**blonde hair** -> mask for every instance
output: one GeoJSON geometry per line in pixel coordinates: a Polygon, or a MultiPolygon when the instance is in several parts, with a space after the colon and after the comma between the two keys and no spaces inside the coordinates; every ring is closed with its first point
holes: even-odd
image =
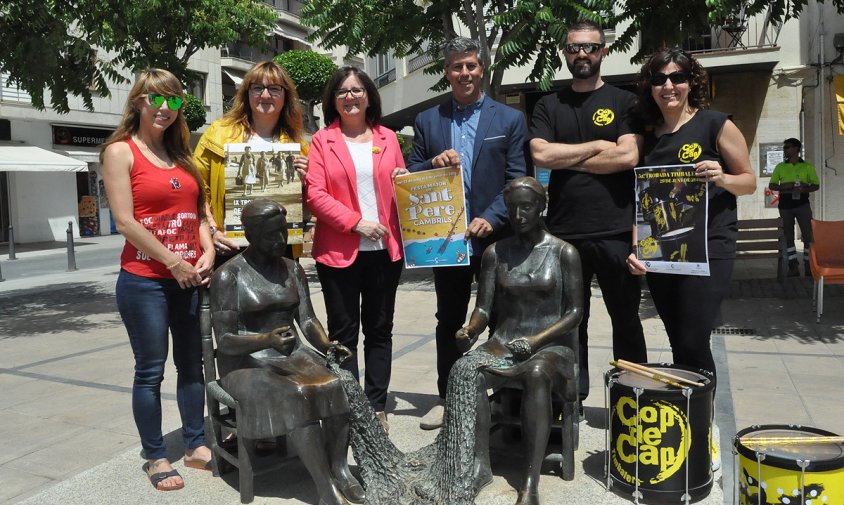
{"type": "MultiPolygon", "coordinates": [[[[139,100],[146,100],[146,95],[150,93],[156,93],[166,96],[178,96],[185,102],[184,90],[180,81],[169,71],[156,68],[150,68],[141,72],[136,82],[130,90],[123,117],[117,128],[101,146],[100,159],[101,164],[103,160],[103,154],[109,145],[127,140],[139,131],[141,112],[137,104],[139,100]]],[[[176,164],[185,170],[196,180],[199,190],[199,194],[197,204],[200,220],[205,220],[205,202],[204,183],[194,163],[192,152],[189,145],[190,133],[183,113],[184,106],[178,111],[176,121],[165,130],[163,139],[165,148],[168,155],[176,164]]]]}
{"type": "Polygon", "coordinates": [[[227,124],[240,127],[243,132],[250,132],[252,128],[252,112],[249,102],[249,88],[255,84],[262,84],[263,80],[280,85],[284,90],[284,104],[272,134],[279,135],[283,132],[294,142],[301,142],[304,136],[303,117],[295,85],[284,69],[276,62],[267,60],[255,64],[246,74],[235,95],[232,108],[223,116],[222,121],[227,124]]]}

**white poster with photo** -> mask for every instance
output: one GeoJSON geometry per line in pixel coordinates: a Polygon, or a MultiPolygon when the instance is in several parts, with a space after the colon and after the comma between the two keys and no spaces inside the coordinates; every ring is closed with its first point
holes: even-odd
{"type": "Polygon", "coordinates": [[[293,165],[293,158],[301,154],[301,145],[297,143],[272,143],[261,141],[247,143],[234,143],[225,145],[225,177],[226,181],[225,202],[225,220],[224,224],[226,235],[242,246],[248,245],[240,219],[242,208],[254,199],[268,199],[278,201],[287,209],[288,235],[288,244],[302,244],[304,229],[303,194],[303,184],[293,165]]]}

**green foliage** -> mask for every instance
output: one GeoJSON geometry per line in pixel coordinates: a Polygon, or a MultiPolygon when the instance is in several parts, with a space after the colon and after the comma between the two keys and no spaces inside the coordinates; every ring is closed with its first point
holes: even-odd
{"type": "Polygon", "coordinates": [[[120,83],[130,80],[120,73],[124,68],[134,72],[149,67],[166,68],[187,84],[195,81],[197,76],[187,69],[188,59],[200,49],[218,46],[244,38],[250,45],[263,46],[276,18],[275,10],[255,0],[148,0],[137,2],[122,0],[8,0],[0,3],[0,30],[5,36],[0,38],[0,70],[10,73],[10,80],[31,95],[33,105],[40,110],[45,107],[44,91],[48,91],[52,108],[61,113],[69,112],[68,95],[81,96],[87,110],[93,110],[92,90],[109,97],[109,81],[120,83]]]}
{"type": "Polygon", "coordinates": [[[400,133],[396,132],[397,140],[401,150],[401,152],[406,164],[412,149],[412,137],[406,136],[400,133]]]}
{"type": "Polygon", "coordinates": [[[206,109],[200,100],[190,93],[186,93],[186,99],[184,112],[187,125],[190,131],[196,131],[204,125],[206,121],[206,109]]]}
{"type": "Polygon", "coordinates": [[[324,87],[337,67],[331,59],[318,53],[307,50],[293,50],[279,54],[272,59],[284,68],[295,84],[300,98],[306,101],[320,102],[324,87]]]}
{"type": "MultiPolygon", "coordinates": [[[[392,52],[399,57],[429,52],[435,59],[424,71],[430,75],[443,75],[443,62],[439,52],[444,41],[458,35],[455,27],[458,22],[469,29],[460,33],[477,39],[490,50],[498,40],[498,53],[484,58],[492,95],[496,94],[505,70],[514,66],[533,65],[528,79],[536,81],[542,89],[549,89],[555,74],[564,64],[560,52],[569,25],[580,19],[592,19],[607,27],[630,23],[623,32],[618,32],[612,51],[629,50],[637,40],[641,42],[632,60],[639,61],[659,47],[678,45],[690,35],[701,33],[712,25],[721,24],[744,5],[745,15],[750,16],[770,10],[770,22],[779,23],[799,16],[809,0],[474,0],[442,0],[419,2],[412,0],[310,0],[303,9],[302,22],[316,29],[310,40],[319,41],[328,49],[347,45],[350,53],[373,56],[392,52]]],[[[844,13],[844,0],[829,0],[840,13],[844,13]]],[[[442,90],[448,87],[443,77],[432,89],[442,90]]]]}

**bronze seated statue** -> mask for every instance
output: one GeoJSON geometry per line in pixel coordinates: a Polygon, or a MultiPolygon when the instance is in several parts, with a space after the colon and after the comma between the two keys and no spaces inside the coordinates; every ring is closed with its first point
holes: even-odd
{"type": "MultiPolygon", "coordinates": [[[[537,504],[539,474],[551,428],[553,399],[577,403],[578,366],[577,362],[578,328],[582,315],[582,290],[580,257],[573,246],[553,236],[545,229],[541,214],[546,204],[545,190],[534,178],[524,177],[513,181],[505,188],[504,195],[514,235],[489,246],[483,254],[476,304],[467,325],[456,333],[460,348],[469,349],[489,323],[491,314],[495,313],[496,325],[489,339],[460,360],[483,354],[508,360],[505,367],[491,366],[483,368],[478,380],[478,399],[474,480],[478,489],[490,480],[489,442],[490,412],[486,389],[508,383],[519,383],[522,389],[521,428],[526,447],[524,480],[518,494],[517,504],[537,504]]],[[[446,405],[446,417],[451,407],[446,405]]]]}
{"type": "Polygon", "coordinates": [[[304,271],[297,263],[283,257],[287,242],[286,209],[276,201],[254,200],[244,207],[241,219],[250,245],[242,254],[228,261],[215,273],[211,283],[212,324],[218,347],[217,362],[222,386],[239,404],[237,436],[257,440],[285,435],[314,480],[320,497],[320,504],[335,505],[364,502],[364,489],[350,472],[347,462],[349,439],[349,404],[337,377],[325,367],[325,358],[304,344],[296,335],[294,321],[311,345],[320,352],[341,356],[341,360],[351,356],[350,350],[335,342],[330,342],[323,327],[315,316],[304,271]]]}
{"type": "Polygon", "coordinates": [[[367,504],[390,505],[399,503],[465,505],[473,504],[479,490],[492,479],[488,444],[490,417],[486,388],[493,383],[518,382],[523,387],[522,430],[527,446],[525,478],[519,493],[519,504],[538,504],[538,480],[552,421],[552,398],[577,403],[577,330],[582,314],[581,268],[578,253],[571,245],[556,238],[545,230],[541,215],[546,202],[545,191],[534,178],[519,178],[505,189],[505,199],[515,235],[489,247],[484,253],[476,307],[468,324],[455,335],[462,348],[469,349],[489,322],[489,316],[494,310],[498,324],[490,340],[462,357],[451,370],[447,393],[444,426],[433,443],[410,453],[403,453],[388,440],[357,381],[329,358],[329,368],[339,375],[351,406],[351,445],[365,484],[367,504]]]}

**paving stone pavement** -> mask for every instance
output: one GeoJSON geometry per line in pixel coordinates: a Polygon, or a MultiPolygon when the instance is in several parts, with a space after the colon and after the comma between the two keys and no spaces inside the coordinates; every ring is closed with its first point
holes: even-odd
{"type": "MultiPolygon", "coordinates": [[[[54,504],[119,503],[238,503],[235,474],[215,479],[207,472],[184,470],[187,488],[174,494],[155,492],[140,471],[139,445],[130,410],[132,359],[125,333],[116,311],[112,292],[117,273],[113,263],[66,274],[60,249],[52,253],[58,257],[55,270],[0,284],[0,435],[4,449],[0,456],[0,503],[54,504]]],[[[844,297],[836,285],[826,289],[826,314],[818,325],[811,307],[811,282],[801,278],[777,285],[772,268],[744,267],[738,262],[729,298],[722,307],[722,326],[713,334],[712,345],[718,366],[719,383],[715,406],[724,466],[710,495],[697,503],[732,503],[734,482],[731,440],[737,430],[756,424],[800,423],[844,434],[844,404],[839,400],[844,381],[840,373],[844,351],[844,297]]],[[[391,386],[391,437],[401,449],[409,450],[431,441],[434,433],[418,429],[418,419],[435,401],[434,296],[430,273],[424,270],[406,271],[398,295],[395,325],[393,380],[391,386]]],[[[556,473],[544,472],[540,486],[543,504],[630,503],[629,496],[605,489],[604,457],[606,444],[603,375],[611,358],[610,323],[602,304],[595,300],[590,325],[590,376],[592,388],[581,427],[581,446],[577,453],[576,481],[563,482],[556,473]]],[[[256,503],[317,503],[316,495],[307,473],[296,460],[256,481],[256,503]]],[[[518,447],[501,446],[493,452],[495,481],[478,496],[478,504],[513,503],[518,482],[518,447]]],[[[646,292],[641,309],[651,361],[671,361],[670,350],[661,324],[646,292]]],[[[174,372],[170,366],[162,388],[164,425],[175,466],[180,469],[174,372]]],[[[317,314],[325,314],[311,260],[302,260],[310,277],[317,314]]],[[[600,290],[593,289],[593,297],[600,298],[600,290]]]]}

